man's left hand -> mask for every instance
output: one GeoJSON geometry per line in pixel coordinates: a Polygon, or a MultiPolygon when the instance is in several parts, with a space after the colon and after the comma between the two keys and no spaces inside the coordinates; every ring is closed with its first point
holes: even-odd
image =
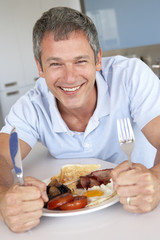
{"type": "Polygon", "coordinates": [[[131,212],[138,213],[143,213],[148,212],[154,209],[158,204],[160,200],[160,181],[152,169],[148,170],[144,165],[140,164],[133,163],[132,165],[132,169],[129,169],[128,162],[127,160],[116,167],[112,172],[112,178],[114,183],[114,187],[117,192],[120,201],[123,205],[125,209],[131,212]]]}

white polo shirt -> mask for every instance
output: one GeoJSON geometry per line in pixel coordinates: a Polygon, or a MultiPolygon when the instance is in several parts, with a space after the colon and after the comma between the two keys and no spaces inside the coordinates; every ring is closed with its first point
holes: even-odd
{"type": "Polygon", "coordinates": [[[150,145],[143,135],[140,130],[151,120],[160,114],[160,82],[157,76],[152,72],[148,66],[138,59],[130,59],[120,56],[116,56],[102,59],[102,70],[96,73],[96,80],[98,92],[98,99],[96,108],[92,116],[89,121],[85,132],[77,132],[71,131],[61,117],[57,107],[55,98],[49,90],[46,84],[45,79],[41,78],[37,81],[35,87],[29,91],[14,104],[5,120],[6,125],[2,128],[1,132],[10,133],[13,126],[16,126],[19,138],[26,142],[32,147],[39,141],[46,146],[51,154],[56,158],[87,158],[89,157],[103,159],[117,164],[127,159],[126,155],[121,150],[118,140],[116,122],[118,118],[129,117],[132,123],[134,130],[136,142],[132,157],[132,161],[144,164],[147,168],[152,167],[154,160],[156,149],[150,145]]]}

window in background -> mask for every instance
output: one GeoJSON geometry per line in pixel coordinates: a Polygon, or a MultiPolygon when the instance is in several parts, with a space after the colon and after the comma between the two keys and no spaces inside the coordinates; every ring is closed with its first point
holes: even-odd
{"type": "Polygon", "coordinates": [[[160,0],[133,0],[135,1],[127,0],[82,0],[81,3],[82,9],[86,14],[92,18],[97,28],[102,49],[104,51],[116,49],[130,48],[148,45],[156,44],[160,44],[160,30],[159,32],[160,14],[159,12],[160,8],[160,0]]]}

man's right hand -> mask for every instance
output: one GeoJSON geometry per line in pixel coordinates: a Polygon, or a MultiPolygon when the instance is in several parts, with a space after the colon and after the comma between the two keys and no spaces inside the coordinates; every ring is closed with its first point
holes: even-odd
{"type": "Polygon", "coordinates": [[[9,188],[4,194],[3,198],[1,198],[0,205],[0,209],[1,215],[3,219],[10,229],[14,232],[21,233],[19,232],[24,232],[34,227],[39,224],[41,216],[42,216],[42,209],[44,205],[44,202],[48,202],[48,198],[46,192],[46,184],[32,177],[27,177],[23,180],[25,180],[25,186],[20,186],[18,183],[9,188]]]}

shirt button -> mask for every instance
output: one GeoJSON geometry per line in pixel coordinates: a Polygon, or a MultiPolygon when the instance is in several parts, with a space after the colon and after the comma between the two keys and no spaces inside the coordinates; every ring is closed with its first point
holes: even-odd
{"type": "Polygon", "coordinates": [[[89,148],[90,144],[89,143],[85,143],[84,147],[87,148],[89,148]]]}

